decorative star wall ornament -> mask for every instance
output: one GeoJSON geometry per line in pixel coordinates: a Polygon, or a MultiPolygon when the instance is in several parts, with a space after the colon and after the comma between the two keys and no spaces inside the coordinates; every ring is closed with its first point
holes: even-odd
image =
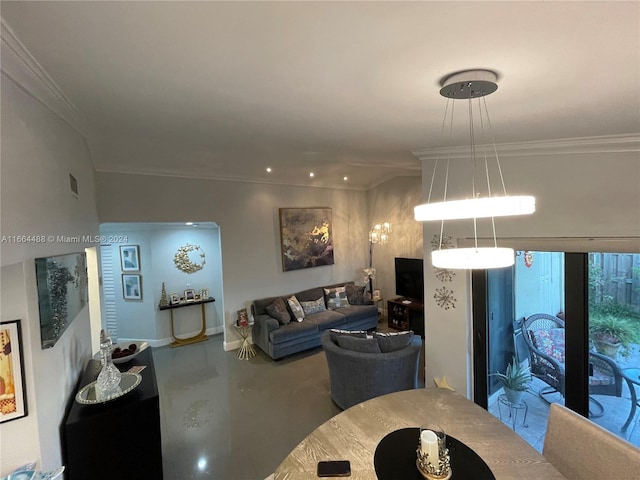
{"type": "MultiPolygon", "coordinates": [[[[440,236],[435,233],[431,242],[432,250],[447,249],[454,248],[451,236],[442,236],[442,243],[440,243],[440,236]]],[[[442,282],[451,282],[456,274],[454,270],[438,268],[434,266],[435,274],[436,278],[442,282]]]]}
{"type": "Polygon", "coordinates": [[[188,244],[180,247],[174,257],[174,263],[177,268],[185,273],[190,274],[202,270],[206,263],[205,254],[200,247],[201,246],[188,244]]]}
{"type": "Polygon", "coordinates": [[[455,304],[457,300],[453,295],[454,291],[446,289],[446,286],[436,289],[436,293],[434,294],[434,298],[438,306],[445,310],[449,310],[451,308],[455,308],[455,304]]]}

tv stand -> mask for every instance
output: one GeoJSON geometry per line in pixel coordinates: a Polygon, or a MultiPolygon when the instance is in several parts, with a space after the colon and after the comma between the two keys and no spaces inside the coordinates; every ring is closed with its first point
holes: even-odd
{"type": "Polygon", "coordinates": [[[419,335],[424,339],[424,306],[423,301],[404,297],[399,297],[388,301],[388,326],[393,329],[405,331],[409,330],[413,330],[415,334],[419,335]]]}

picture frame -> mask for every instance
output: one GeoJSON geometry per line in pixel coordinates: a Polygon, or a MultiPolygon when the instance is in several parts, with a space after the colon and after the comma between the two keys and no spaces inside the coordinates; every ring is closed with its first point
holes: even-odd
{"type": "Polygon", "coordinates": [[[88,281],[86,253],[82,252],[34,259],[35,263],[40,326],[40,340],[42,349],[52,348],[88,302],[88,281]]]}
{"type": "Polygon", "coordinates": [[[199,293],[195,293],[194,297],[194,301],[201,301],[201,294],[199,293]]]}
{"type": "Polygon", "coordinates": [[[238,326],[247,326],[249,321],[248,313],[246,308],[237,311],[237,322],[236,322],[238,326]]]}
{"type": "Polygon", "coordinates": [[[137,245],[121,245],[120,248],[121,271],[126,272],[131,272],[140,271],[139,246],[137,245]]]}
{"type": "Polygon", "coordinates": [[[188,289],[184,291],[185,302],[191,302],[195,301],[195,291],[192,289],[188,289]]]}
{"type": "Polygon", "coordinates": [[[202,288],[200,293],[202,300],[206,300],[209,299],[209,290],[205,288],[203,290],[202,288]]]}
{"type": "Polygon", "coordinates": [[[13,320],[0,322],[0,414],[0,424],[28,416],[28,406],[26,396],[26,382],[24,374],[24,359],[21,326],[21,320],[13,320]],[[12,390],[14,393],[6,393],[12,390]]]}
{"type": "Polygon", "coordinates": [[[180,302],[180,295],[177,293],[171,293],[170,296],[170,302],[172,305],[179,304],[180,302]]]}
{"type": "Polygon", "coordinates": [[[373,299],[377,299],[376,298],[380,299],[381,297],[381,291],[378,289],[374,289],[373,294],[373,299]]]}
{"type": "Polygon", "coordinates": [[[122,278],[123,296],[124,300],[142,300],[142,282],[140,274],[122,274],[122,278]]]}
{"type": "Polygon", "coordinates": [[[330,265],[334,265],[334,252],[332,226],[332,209],[328,207],[321,207],[317,208],[279,208],[282,267],[284,272],[301,269],[330,265]]]}

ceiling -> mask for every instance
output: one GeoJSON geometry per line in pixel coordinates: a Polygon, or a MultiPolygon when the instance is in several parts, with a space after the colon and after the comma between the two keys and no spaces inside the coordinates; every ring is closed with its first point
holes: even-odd
{"type": "MultiPolygon", "coordinates": [[[[467,68],[486,68],[499,72],[498,91],[487,99],[497,144],[638,133],[640,129],[640,2],[216,2],[15,2],[2,0],[0,7],[3,20],[80,113],[97,170],[366,189],[397,175],[420,175],[420,163],[412,152],[444,146],[440,131],[446,102],[438,93],[441,77],[467,68]]],[[[452,141],[464,145],[465,138],[455,136],[452,141]]]]}

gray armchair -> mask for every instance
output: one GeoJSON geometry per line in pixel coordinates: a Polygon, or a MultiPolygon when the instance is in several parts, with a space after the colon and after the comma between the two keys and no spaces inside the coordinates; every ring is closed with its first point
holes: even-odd
{"type": "Polygon", "coordinates": [[[414,335],[409,345],[399,350],[383,353],[362,353],[344,349],[338,345],[329,331],[325,331],[322,336],[322,344],[327,359],[330,381],[330,391],[332,399],[340,408],[345,409],[364,401],[393,392],[418,388],[418,370],[422,340],[418,335],[414,335]]]}

